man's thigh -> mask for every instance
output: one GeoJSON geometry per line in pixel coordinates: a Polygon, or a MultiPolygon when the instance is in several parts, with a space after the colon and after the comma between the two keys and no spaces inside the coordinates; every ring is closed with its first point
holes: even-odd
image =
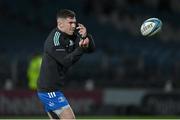
{"type": "Polygon", "coordinates": [[[45,108],[46,112],[53,111],[55,110],[69,105],[69,104],[66,98],[63,94],[62,92],[58,91],[54,92],[38,92],[38,97],[39,95],[40,100],[43,104],[44,108],[45,108]]]}
{"type": "Polygon", "coordinates": [[[67,106],[53,111],[47,112],[48,116],[52,119],[75,119],[75,116],[73,111],[69,105],[67,106]]]}

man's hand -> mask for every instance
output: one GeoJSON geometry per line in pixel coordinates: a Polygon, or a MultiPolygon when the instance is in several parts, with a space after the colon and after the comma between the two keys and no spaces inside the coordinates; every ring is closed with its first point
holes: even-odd
{"type": "Polygon", "coordinates": [[[79,45],[80,47],[87,48],[89,45],[89,38],[87,38],[83,40],[80,40],[79,45]]]}
{"type": "Polygon", "coordinates": [[[85,26],[79,23],[78,22],[78,26],[75,28],[80,30],[78,31],[82,38],[86,38],[85,39],[81,39],[79,43],[79,46],[85,48],[87,48],[89,45],[89,38],[87,38],[87,30],[85,26]]]}
{"type": "Polygon", "coordinates": [[[80,30],[78,31],[82,38],[85,38],[87,35],[87,30],[85,26],[79,23],[78,22],[78,26],[75,28],[80,30]]]}

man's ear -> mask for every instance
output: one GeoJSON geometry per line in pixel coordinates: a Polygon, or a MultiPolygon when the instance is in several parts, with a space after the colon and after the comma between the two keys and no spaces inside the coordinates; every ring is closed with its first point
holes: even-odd
{"type": "Polygon", "coordinates": [[[61,29],[63,26],[62,21],[63,20],[59,18],[58,20],[57,18],[57,24],[61,29]]]}

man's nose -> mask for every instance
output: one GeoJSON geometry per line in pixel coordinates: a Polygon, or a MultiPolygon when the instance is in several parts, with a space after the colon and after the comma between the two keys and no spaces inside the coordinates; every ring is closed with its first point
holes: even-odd
{"type": "Polygon", "coordinates": [[[76,24],[74,22],[72,25],[72,28],[75,28],[76,26],[76,24]]]}

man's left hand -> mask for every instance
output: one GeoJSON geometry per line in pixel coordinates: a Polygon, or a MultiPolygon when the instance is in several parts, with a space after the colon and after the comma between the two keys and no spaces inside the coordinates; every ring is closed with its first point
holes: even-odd
{"type": "Polygon", "coordinates": [[[85,26],[79,23],[78,22],[78,26],[75,28],[80,30],[78,31],[80,35],[84,38],[87,36],[87,30],[85,26]]]}
{"type": "Polygon", "coordinates": [[[80,47],[87,48],[89,45],[89,38],[87,38],[83,40],[80,40],[79,45],[80,47]]]}

